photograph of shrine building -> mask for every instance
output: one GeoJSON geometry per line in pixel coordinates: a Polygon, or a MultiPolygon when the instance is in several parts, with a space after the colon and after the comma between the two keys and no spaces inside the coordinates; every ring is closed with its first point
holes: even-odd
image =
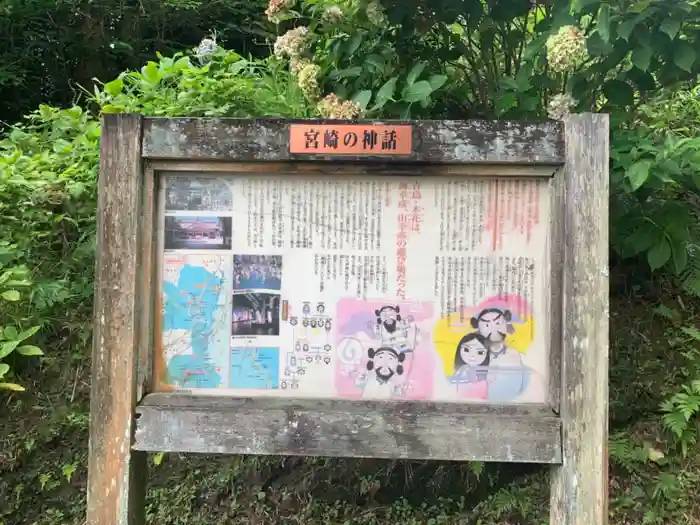
{"type": "Polygon", "coordinates": [[[232,217],[170,216],[165,216],[165,250],[231,250],[232,240],[231,236],[232,226],[232,217]]]}

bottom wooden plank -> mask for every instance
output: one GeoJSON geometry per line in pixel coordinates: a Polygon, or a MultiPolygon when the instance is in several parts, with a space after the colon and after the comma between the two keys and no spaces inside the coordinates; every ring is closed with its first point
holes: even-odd
{"type": "Polygon", "coordinates": [[[287,400],[266,398],[228,399],[188,396],[180,394],[150,394],[137,409],[134,450],[234,454],[364,457],[403,459],[468,460],[557,464],[561,462],[561,426],[559,418],[542,407],[492,407],[412,402],[381,402],[338,400],[287,400]]]}

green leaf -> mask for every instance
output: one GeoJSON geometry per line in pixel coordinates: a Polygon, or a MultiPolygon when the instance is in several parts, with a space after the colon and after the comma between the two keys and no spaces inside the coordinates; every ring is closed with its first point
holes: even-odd
{"type": "Polygon", "coordinates": [[[426,67],[426,63],[420,62],[415,64],[408,74],[406,80],[406,84],[410,85],[414,83],[426,67]]]}
{"type": "Polygon", "coordinates": [[[105,84],[104,89],[108,94],[114,97],[120,94],[123,88],[123,83],[122,79],[118,78],[114,80],[105,84]]]}
{"type": "Polygon", "coordinates": [[[648,251],[647,255],[647,259],[652,271],[660,268],[667,263],[671,256],[671,248],[666,238],[663,238],[648,251]]]}
{"type": "Polygon", "coordinates": [[[687,72],[691,71],[696,59],[696,52],[691,44],[685,41],[680,41],[676,43],[676,47],[673,59],[675,64],[681,69],[687,72]]]}
{"type": "Polygon", "coordinates": [[[383,57],[379,55],[375,54],[370,54],[365,59],[365,63],[373,67],[378,72],[384,71],[385,65],[385,61],[383,57]]]}
{"type": "Polygon", "coordinates": [[[39,347],[32,345],[23,345],[16,348],[16,352],[24,356],[40,356],[44,355],[43,351],[39,347]]]}
{"type": "Polygon", "coordinates": [[[652,55],[652,51],[651,47],[645,46],[640,46],[634,50],[631,59],[633,64],[639,69],[646,72],[649,67],[652,55]]]}
{"type": "Polygon", "coordinates": [[[23,341],[27,339],[36,333],[40,328],[40,326],[36,326],[34,327],[33,327],[23,331],[17,335],[14,339],[18,341],[23,341]]]}
{"type": "Polygon", "coordinates": [[[681,25],[681,21],[670,18],[666,18],[660,25],[660,30],[668,35],[672,41],[678,33],[680,29],[681,25]]]}
{"type": "Polygon", "coordinates": [[[0,378],[3,378],[7,373],[10,369],[9,365],[8,365],[4,363],[0,363],[0,378]]]}
{"type": "Polygon", "coordinates": [[[0,383],[0,390],[7,390],[21,392],[26,390],[21,386],[13,383],[0,383]]]}
{"type": "Polygon", "coordinates": [[[433,90],[429,82],[425,81],[419,81],[414,84],[410,84],[403,90],[402,95],[404,101],[411,103],[418,102],[426,98],[431,94],[433,90]]]}
{"type": "Polygon", "coordinates": [[[688,254],[685,242],[675,240],[671,243],[672,257],[676,273],[679,274],[686,268],[688,261],[688,254]]]}
{"type": "Polygon", "coordinates": [[[605,42],[610,42],[610,7],[608,3],[603,3],[600,7],[598,11],[597,24],[597,30],[601,38],[605,42]]]}
{"type": "Polygon", "coordinates": [[[505,76],[500,79],[500,84],[503,90],[508,90],[517,91],[519,88],[517,81],[511,77],[505,76]]]}
{"type": "Polygon", "coordinates": [[[509,92],[503,92],[496,97],[494,107],[497,116],[501,116],[513,107],[515,106],[517,99],[516,94],[509,92]]]}
{"type": "Polygon", "coordinates": [[[6,340],[17,340],[19,332],[18,331],[14,326],[6,326],[4,329],[3,334],[6,340]]]}
{"type": "Polygon", "coordinates": [[[158,83],[159,79],[160,79],[157,65],[154,61],[149,61],[146,66],[143,67],[141,71],[142,75],[149,83],[154,84],[158,83]]]}
{"type": "Polygon", "coordinates": [[[617,30],[617,36],[625,40],[628,40],[631,33],[636,25],[637,25],[638,21],[637,17],[635,17],[624,21],[618,25],[617,30]]]}
{"type": "Polygon", "coordinates": [[[632,105],[634,102],[634,89],[628,84],[620,80],[614,79],[605,83],[603,87],[603,93],[611,104],[622,106],[632,105]]]}
{"type": "Polygon", "coordinates": [[[641,160],[634,163],[628,170],[626,175],[633,191],[635,191],[641,187],[645,183],[649,176],[649,172],[652,164],[652,162],[648,160],[641,160]]]}
{"type": "Polygon", "coordinates": [[[356,103],[362,110],[365,110],[370,101],[373,93],[369,90],[364,90],[357,93],[351,100],[356,103]]]}
{"type": "Polygon", "coordinates": [[[614,46],[609,42],[605,42],[602,38],[599,33],[593,33],[587,38],[586,42],[588,53],[593,57],[601,57],[609,55],[614,49],[614,46]]]}
{"type": "Polygon", "coordinates": [[[1,295],[5,300],[15,302],[19,300],[20,298],[20,293],[16,290],[8,290],[4,292],[3,291],[1,295]]]}
{"type": "Polygon", "coordinates": [[[378,91],[375,96],[375,104],[372,110],[380,109],[382,107],[390,100],[393,98],[395,91],[398,77],[393,77],[386,82],[378,91]]]}
{"type": "Polygon", "coordinates": [[[689,326],[687,327],[681,327],[681,330],[687,335],[698,341],[700,341],[700,330],[694,327],[689,326]]]}
{"type": "Polygon", "coordinates": [[[3,343],[0,347],[0,359],[1,359],[7,356],[15,350],[19,343],[19,341],[11,341],[3,343]]]}
{"type": "Polygon", "coordinates": [[[671,159],[667,159],[660,163],[659,167],[670,174],[678,176],[682,174],[682,172],[677,162],[671,159]]]}
{"type": "Polygon", "coordinates": [[[354,66],[346,69],[337,70],[333,71],[328,75],[329,79],[339,79],[359,76],[362,72],[362,68],[358,66],[354,66]]]}
{"type": "Polygon", "coordinates": [[[365,34],[357,32],[348,42],[345,52],[347,56],[352,56],[358,49],[362,42],[364,35],[365,34]]]}
{"type": "Polygon", "coordinates": [[[632,257],[650,249],[663,235],[657,228],[650,223],[646,222],[636,229],[628,236],[624,240],[624,249],[623,253],[625,257],[632,257]]]}
{"type": "Polygon", "coordinates": [[[433,91],[436,91],[442,87],[446,82],[448,78],[444,75],[437,74],[430,76],[427,80],[431,86],[433,91]]]}

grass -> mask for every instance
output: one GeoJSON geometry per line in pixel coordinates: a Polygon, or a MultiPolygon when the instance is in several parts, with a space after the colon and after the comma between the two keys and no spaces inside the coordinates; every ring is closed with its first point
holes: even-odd
{"type": "MultiPolygon", "coordinates": [[[[148,523],[155,525],[289,525],[304,524],[351,525],[400,524],[411,525],[538,525],[547,522],[548,506],[547,468],[538,466],[498,464],[233,456],[155,455],[149,457],[148,523]]],[[[616,268],[612,284],[610,404],[610,516],[612,525],[653,524],[700,525],[700,455],[693,449],[685,458],[662,428],[659,406],[683,380],[683,372],[687,367],[670,323],[653,313],[659,303],[681,310],[688,319],[696,319],[697,305],[681,297],[665,283],[645,280],[643,285],[632,285],[624,275],[636,275],[628,268],[616,268]]],[[[25,371],[23,381],[29,391],[19,394],[0,394],[0,525],[51,525],[84,523],[87,447],[89,368],[84,348],[75,348],[70,355],[55,355],[44,360],[40,368],[25,371]]]]}

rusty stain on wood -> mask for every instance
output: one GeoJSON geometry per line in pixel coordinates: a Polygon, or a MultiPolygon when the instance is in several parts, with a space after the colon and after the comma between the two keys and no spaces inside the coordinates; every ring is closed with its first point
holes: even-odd
{"type": "Polygon", "coordinates": [[[563,270],[563,349],[562,368],[563,384],[561,400],[563,463],[554,469],[552,477],[550,523],[560,525],[605,525],[608,518],[605,470],[608,433],[608,338],[609,318],[608,279],[609,121],[607,115],[597,114],[571,115],[566,122],[567,159],[564,171],[565,235],[563,270]]]}
{"type": "Polygon", "coordinates": [[[437,164],[373,162],[369,163],[322,163],[285,161],[281,162],[241,162],[219,161],[157,160],[148,162],[158,172],[197,172],[198,177],[203,174],[242,173],[252,176],[279,175],[294,176],[323,175],[333,176],[342,175],[362,175],[370,177],[384,176],[453,177],[457,176],[494,177],[507,179],[518,178],[551,178],[558,168],[550,165],[502,164],[437,164]]]}
{"type": "Polygon", "coordinates": [[[92,525],[134,525],[143,519],[143,500],[145,496],[145,454],[131,451],[134,426],[133,416],[137,392],[137,351],[138,323],[136,319],[138,264],[138,228],[142,180],[140,152],[142,121],[139,115],[110,115],[103,118],[100,174],[98,188],[98,240],[95,293],[90,422],[87,524],[92,525]]]}
{"type": "Polygon", "coordinates": [[[408,159],[419,162],[461,164],[470,163],[534,164],[561,165],[564,159],[563,127],[559,122],[487,121],[352,121],[260,119],[147,118],[144,122],[143,156],[152,159],[246,161],[327,160],[337,162],[337,157],[289,153],[289,125],[297,124],[338,125],[342,124],[409,125],[413,127],[413,153],[409,156],[345,156],[342,160],[352,162],[373,160],[404,162],[408,159]]]}

